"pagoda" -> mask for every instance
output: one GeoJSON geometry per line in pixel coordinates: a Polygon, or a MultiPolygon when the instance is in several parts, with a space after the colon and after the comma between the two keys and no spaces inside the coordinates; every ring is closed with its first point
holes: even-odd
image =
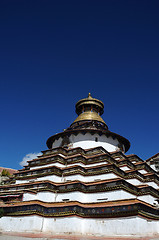
{"type": "Polygon", "coordinates": [[[49,137],[47,144],[48,150],[42,151],[42,155],[28,162],[27,166],[15,173],[4,185],[0,186],[0,207],[3,208],[4,214],[0,221],[0,232],[47,233],[54,235],[93,236],[105,237],[108,236],[153,236],[159,235],[159,173],[158,169],[159,153],[145,161],[134,154],[125,155],[130,147],[130,142],[125,138],[109,130],[107,125],[101,116],[104,111],[104,105],[102,101],[94,98],[89,94],[87,98],[79,100],[76,105],[76,112],[78,116],[70,126],[62,132],[49,137]]]}

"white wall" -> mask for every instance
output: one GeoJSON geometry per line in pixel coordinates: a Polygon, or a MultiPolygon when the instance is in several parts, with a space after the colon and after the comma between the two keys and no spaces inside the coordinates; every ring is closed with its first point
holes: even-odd
{"type": "Polygon", "coordinates": [[[49,180],[55,182],[59,182],[74,181],[76,180],[80,181],[87,182],[98,180],[103,180],[117,178],[117,176],[113,173],[106,173],[108,174],[104,174],[92,176],[85,176],[78,174],[68,176],[60,177],[53,175],[42,177],[38,178],[39,181],[44,180],[49,180]]]}
{"type": "Polygon", "coordinates": [[[120,167],[121,170],[126,171],[132,169],[126,166],[122,166],[124,167],[120,167]]]}
{"type": "Polygon", "coordinates": [[[135,198],[136,196],[123,190],[117,190],[115,191],[106,192],[92,193],[85,193],[77,191],[73,192],[63,193],[55,193],[46,191],[42,192],[38,192],[37,194],[28,193],[24,193],[23,198],[24,201],[35,200],[40,200],[46,202],[62,202],[64,198],[65,199],[69,199],[69,201],[78,201],[83,203],[94,202],[112,201],[115,200],[128,199],[135,198]],[[106,200],[100,200],[102,199],[108,199],[106,200]]]}
{"type": "Polygon", "coordinates": [[[40,232],[42,230],[42,226],[43,218],[39,216],[35,215],[31,215],[33,216],[21,217],[2,217],[0,220],[0,231],[7,232],[40,232]]]}
{"type": "Polygon", "coordinates": [[[148,173],[146,170],[142,169],[137,171],[141,173],[141,174],[145,174],[148,173]]]}
{"type": "Polygon", "coordinates": [[[49,164],[42,165],[40,166],[30,167],[30,170],[42,168],[55,166],[58,167],[63,168],[73,166],[77,165],[76,166],[88,167],[97,166],[98,166],[109,163],[105,161],[97,163],[95,163],[86,165],[82,163],[78,163],[66,164],[68,165],[59,163],[58,162],[49,164]]]}
{"type": "MultiPolygon", "coordinates": [[[[106,174],[101,174],[93,176],[85,176],[78,174],[67,176],[60,177],[55,175],[51,175],[42,177],[37,178],[39,179],[34,179],[35,183],[36,181],[47,180],[58,183],[69,181],[74,181],[76,180],[85,182],[89,182],[97,180],[103,180],[117,178],[119,177],[113,173],[104,173],[106,174]]],[[[16,184],[24,183],[28,183],[30,181],[26,180],[16,180],[16,184]]],[[[32,181],[33,181],[33,179],[29,180],[32,181]]]]}
{"type": "Polygon", "coordinates": [[[23,197],[23,201],[38,200],[46,202],[63,202],[63,199],[69,199],[69,201],[78,201],[83,203],[96,202],[110,201],[119,200],[129,199],[136,198],[152,205],[157,202],[155,202],[156,197],[154,197],[150,195],[145,195],[136,197],[136,195],[132,194],[121,189],[122,190],[111,191],[95,193],[85,193],[77,191],[73,192],[63,193],[55,193],[47,191],[39,192],[36,194],[28,193],[24,193],[23,197]]]}
{"type": "Polygon", "coordinates": [[[139,185],[143,185],[144,184],[154,187],[155,189],[159,188],[159,185],[155,184],[157,183],[151,182],[146,182],[138,181],[140,180],[133,178],[135,179],[125,179],[126,181],[136,186],[139,185]]]}
{"type": "Polygon", "coordinates": [[[137,198],[142,201],[149,203],[149,204],[154,205],[154,203],[158,203],[155,201],[156,199],[157,198],[150,195],[144,195],[142,196],[138,196],[137,198]]]}
{"type": "MultiPolygon", "coordinates": [[[[76,136],[72,134],[69,138],[71,148],[80,147],[84,149],[87,149],[96,147],[101,146],[107,150],[109,152],[115,151],[118,149],[118,145],[119,143],[117,139],[113,139],[112,137],[107,137],[104,135],[100,136],[97,134],[92,135],[89,133],[87,133],[84,135],[80,133],[76,136]],[[98,142],[95,141],[96,136],[98,138],[98,142]]],[[[52,146],[52,148],[55,148],[60,146],[62,142],[62,138],[57,139],[59,140],[55,140],[52,146]]]]}
{"type": "Polygon", "coordinates": [[[110,218],[106,219],[98,218],[96,219],[72,217],[49,218],[45,218],[37,216],[25,216],[23,217],[2,217],[0,221],[0,232],[31,232],[35,233],[36,232],[51,233],[56,235],[61,234],[65,235],[65,237],[68,235],[96,236],[96,237],[100,236],[104,237],[125,236],[135,236],[133,237],[142,236],[154,236],[159,234],[159,221],[154,221],[148,220],[138,217],[116,218],[112,219],[110,218]]]}
{"type": "Polygon", "coordinates": [[[152,169],[156,171],[156,168],[154,163],[149,165],[152,169]]]}

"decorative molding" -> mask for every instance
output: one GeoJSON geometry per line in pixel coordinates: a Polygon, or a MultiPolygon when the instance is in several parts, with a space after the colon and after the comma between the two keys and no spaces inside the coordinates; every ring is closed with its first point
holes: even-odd
{"type": "Polygon", "coordinates": [[[106,206],[106,204],[84,204],[76,202],[75,203],[73,202],[69,204],[67,203],[60,205],[56,204],[46,204],[49,205],[51,206],[44,206],[47,205],[43,203],[31,203],[27,205],[11,206],[4,207],[4,216],[19,216],[32,215],[34,214],[46,217],[61,217],[76,216],[84,218],[116,218],[120,217],[139,216],[149,219],[155,220],[159,220],[159,210],[149,206],[140,201],[135,201],[132,203],[126,204],[122,203],[122,206],[119,201],[117,205],[117,203],[112,206],[106,206]]]}

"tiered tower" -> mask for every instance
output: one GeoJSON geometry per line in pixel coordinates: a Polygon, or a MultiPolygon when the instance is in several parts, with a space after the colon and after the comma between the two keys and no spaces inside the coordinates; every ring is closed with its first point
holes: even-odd
{"type": "Polygon", "coordinates": [[[151,168],[151,163],[155,163],[157,154],[150,160],[144,161],[134,154],[128,155],[124,155],[130,146],[129,141],[125,138],[108,130],[108,127],[101,116],[103,114],[104,106],[103,102],[93,98],[89,93],[88,97],[77,102],[76,107],[77,118],[67,129],[60,133],[51,136],[47,141],[48,150],[42,152],[43,154],[35,159],[28,161],[28,165],[14,175],[14,178],[10,180],[7,184],[0,187],[0,192],[1,206],[4,210],[4,215],[0,222],[0,231],[27,232],[42,232],[54,234],[72,235],[111,236],[127,236],[133,235],[145,236],[159,234],[159,211],[158,207],[159,195],[159,177],[155,167],[151,168]]]}

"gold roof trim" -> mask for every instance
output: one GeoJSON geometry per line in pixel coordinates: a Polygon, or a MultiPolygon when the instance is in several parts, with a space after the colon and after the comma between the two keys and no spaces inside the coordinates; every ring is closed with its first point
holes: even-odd
{"type": "Polygon", "coordinates": [[[84,112],[79,115],[75,120],[73,123],[80,121],[94,120],[97,121],[101,122],[105,124],[106,124],[103,119],[102,119],[100,115],[97,114],[99,113],[93,112],[87,111],[89,112],[84,112]]]}

